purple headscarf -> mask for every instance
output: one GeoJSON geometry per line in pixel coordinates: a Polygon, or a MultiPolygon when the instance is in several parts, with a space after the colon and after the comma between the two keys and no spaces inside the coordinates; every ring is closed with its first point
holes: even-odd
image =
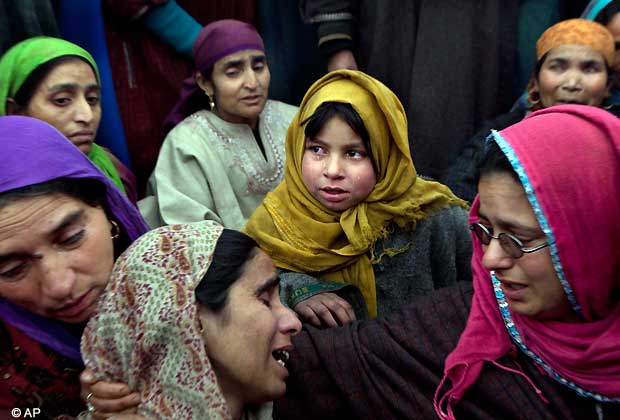
{"type": "MultiPolygon", "coordinates": [[[[18,188],[50,181],[59,178],[92,179],[104,184],[106,188],[106,199],[108,210],[131,242],[149,229],[139,212],[99,169],[77,148],[58,131],[48,124],[38,119],[18,116],[5,116],[0,119],[0,160],[0,194],[18,188]]],[[[65,330],[61,322],[40,316],[0,298],[0,318],[20,330],[31,338],[76,361],[81,361],[79,350],[79,337],[75,337],[65,330]]]]}
{"type": "MultiPolygon", "coordinates": [[[[193,44],[193,52],[195,67],[204,74],[221,58],[239,51],[248,50],[256,50],[265,51],[263,40],[254,27],[248,23],[231,19],[225,19],[211,23],[203,28],[193,44]]],[[[204,97],[204,93],[197,84],[193,75],[183,82],[179,100],[164,122],[164,130],[168,131],[185,118],[200,109],[197,105],[199,98],[204,97]]]]}

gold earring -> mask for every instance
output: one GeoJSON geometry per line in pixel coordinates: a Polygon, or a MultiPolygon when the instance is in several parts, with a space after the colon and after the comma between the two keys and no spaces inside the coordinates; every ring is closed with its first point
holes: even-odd
{"type": "Polygon", "coordinates": [[[112,235],[111,237],[113,240],[118,238],[120,235],[120,228],[118,224],[113,220],[110,220],[110,222],[113,226],[112,231],[112,235]]]}
{"type": "Polygon", "coordinates": [[[205,91],[205,95],[208,97],[209,107],[210,105],[210,110],[214,110],[215,108],[215,103],[212,97],[209,93],[205,91]]]}
{"type": "Polygon", "coordinates": [[[529,107],[528,105],[529,110],[534,111],[541,109],[542,109],[541,100],[540,95],[538,91],[533,91],[528,93],[527,99],[529,102],[529,107]]]}

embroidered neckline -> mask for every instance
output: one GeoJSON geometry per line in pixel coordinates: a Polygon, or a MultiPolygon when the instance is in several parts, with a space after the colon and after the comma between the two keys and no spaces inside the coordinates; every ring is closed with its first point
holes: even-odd
{"type": "MultiPolygon", "coordinates": [[[[190,117],[203,127],[214,134],[220,140],[213,143],[227,151],[234,150],[232,163],[239,167],[247,176],[247,193],[266,194],[271,191],[281,182],[284,172],[284,161],[283,156],[284,138],[277,142],[273,133],[273,128],[282,122],[274,121],[273,108],[268,102],[260,116],[261,123],[259,127],[265,148],[265,154],[258,153],[264,159],[256,159],[245,139],[231,137],[224,134],[211,119],[211,111],[195,113],[190,117]]],[[[260,152],[258,143],[255,148],[260,152]]],[[[250,134],[252,129],[248,128],[250,134]]]]}

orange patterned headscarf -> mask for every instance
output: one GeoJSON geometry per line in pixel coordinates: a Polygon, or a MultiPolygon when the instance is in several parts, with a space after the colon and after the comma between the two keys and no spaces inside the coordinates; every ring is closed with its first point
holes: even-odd
{"type": "MultiPolygon", "coordinates": [[[[540,62],[545,55],[552,49],[564,45],[584,45],[592,48],[601,53],[608,67],[611,67],[614,61],[615,51],[615,42],[613,37],[609,31],[602,25],[593,21],[582,19],[569,19],[558,23],[552,26],[545,31],[538,40],[536,45],[537,51],[537,62],[540,62]]],[[[534,112],[543,108],[541,102],[533,99],[536,83],[536,75],[532,74],[526,89],[528,93],[529,109],[534,112]]]]}
{"type": "Polygon", "coordinates": [[[613,37],[609,31],[602,25],[596,22],[583,19],[570,19],[558,23],[552,26],[545,31],[538,40],[536,45],[537,51],[537,62],[553,48],[563,45],[586,45],[601,53],[609,67],[613,64],[615,53],[615,46],[613,37]]]}

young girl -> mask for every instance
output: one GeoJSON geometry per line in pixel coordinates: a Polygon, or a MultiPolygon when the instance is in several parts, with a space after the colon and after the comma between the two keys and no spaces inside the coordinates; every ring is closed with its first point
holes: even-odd
{"type": "Polygon", "coordinates": [[[343,285],[356,285],[360,290],[370,316],[385,314],[407,302],[411,297],[470,277],[469,260],[471,251],[464,203],[453,195],[446,186],[417,177],[408,148],[406,117],[401,104],[393,93],[380,82],[361,72],[344,70],[327,74],[309,89],[287,133],[285,179],[266,199],[250,218],[245,229],[276,262],[277,267],[294,272],[282,274],[283,296],[303,319],[316,325],[336,325],[354,318],[350,306],[331,291],[344,292],[343,285]],[[313,277],[332,281],[326,283],[313,277]]]}

